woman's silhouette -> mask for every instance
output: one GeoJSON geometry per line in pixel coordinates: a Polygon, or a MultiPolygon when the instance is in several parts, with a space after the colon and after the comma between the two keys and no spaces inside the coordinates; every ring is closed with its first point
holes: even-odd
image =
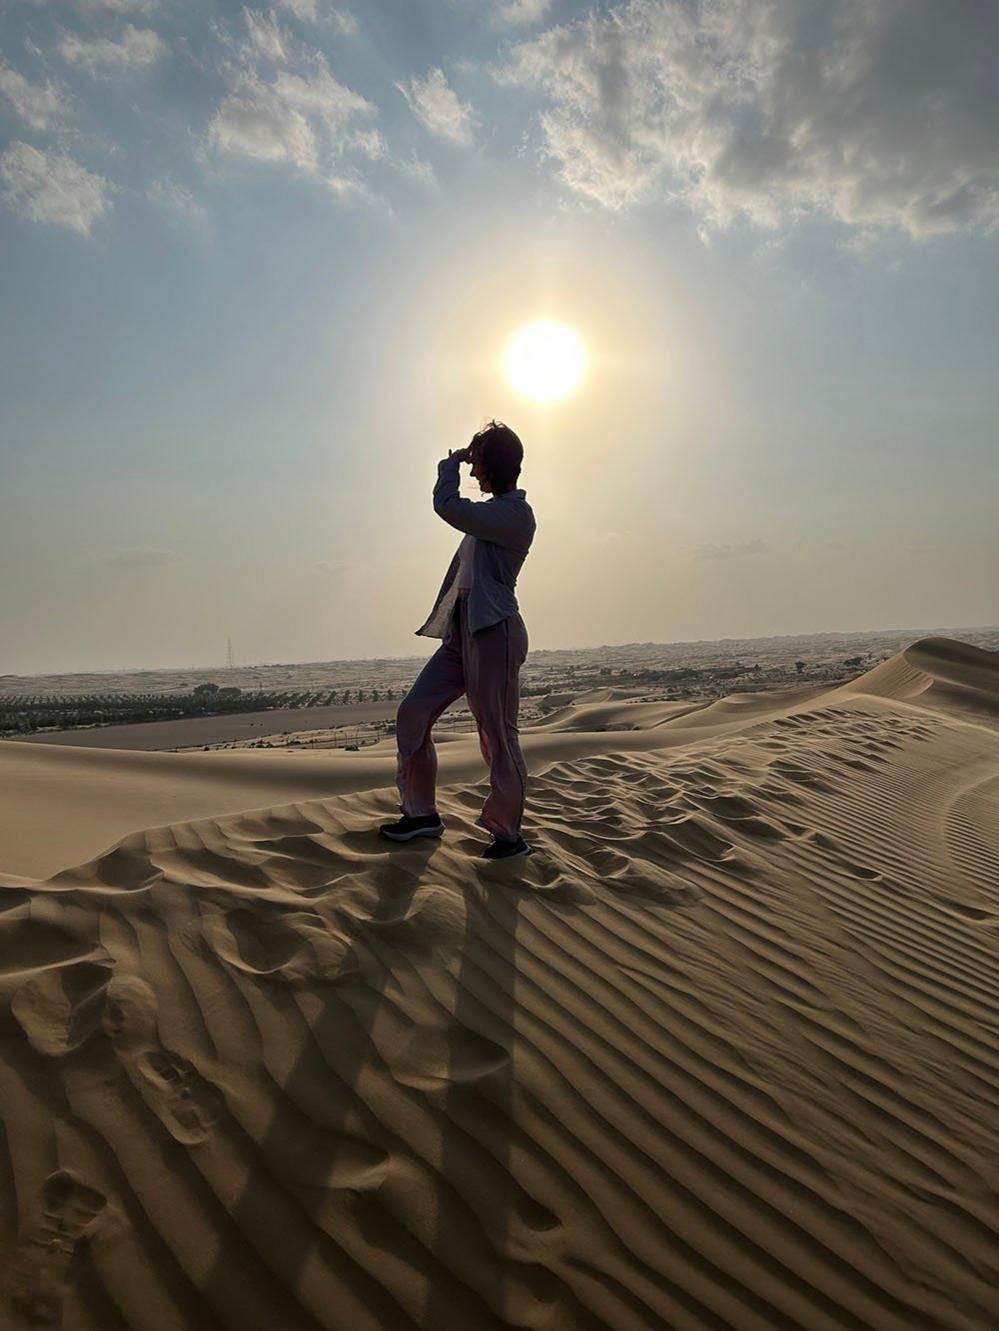
{"type": "Polygon", "coordinates": [[[431,733],[433,725],[449,704],[465,694],[478,729],[481,751],[490,771],[490,792],[476,823],[494,836],[483,857],[493,859],[528,854],[534,849],[520,835],[528,773],[519,744],[519,674],[528,652],[528,634],[515,595],[517,576],[532,544],[536,523],[524,489],[515,488],[524,455],[519,437],[504,424],[492,420],[468,445],[440,461],[433,496],[434,512],[465,535],[452,559],[431,613],[416,635],[442,638],[442,645],[428,661],[397,711],[397,781],[402,819],[379,828],[381,834],[394,840],[441,835],[445,829],[435,808],[437,756],[431,733]],[[459,464],[468,461],[482,491],[493,497],[478,503],[459,497],[459,464]]]}

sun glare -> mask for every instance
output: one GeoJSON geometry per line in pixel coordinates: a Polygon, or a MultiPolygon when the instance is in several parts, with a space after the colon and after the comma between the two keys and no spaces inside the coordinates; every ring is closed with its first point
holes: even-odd
{"type": "Polygon", "coordinates": [[[586,368],[586,354],[582,339],[571,327],[546,320],[524,327],[511,338],[505,353],[505,372],[510,386],[522,396],[538,403],[549,402],[565,397],[579,385],[586,368]]]}

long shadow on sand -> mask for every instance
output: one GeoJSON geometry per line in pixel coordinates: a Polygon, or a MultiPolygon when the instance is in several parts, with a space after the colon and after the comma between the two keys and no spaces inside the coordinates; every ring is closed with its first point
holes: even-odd
{"type": "Polygon", "coordinates": [[[515,957],[519,889],[488,882],[487,873],[481,889],[466,895],[466,923],[457,982],[448,1054],[447,1080],[441,1104],[442,1137],[434,1248],[438,1278],[430,1281],[421,1325],[431,1331],[454,1331],[474,1325],[484,1330],[511,1326],[507,1310],[510,1224],[515,1197],[511,1168],[514,1081],[515,957]],[[452,1281],[442,1277],[450,1271],[475,1291],[474,1306],[456,1307],[452,1281]]]}
{"type": "Polygon", "coordinates": [[[406,982],[405,919],[423,879],[432,873],[432,848],[386,852],[404,858],[411,875],[400,888],[384,891],[355,940],[350,972],[309,990],[308,999],[274,986],[258,989],[258,1001],[273,1007],[277,1022],[294,1021],[302,1038],[301,1052],[281,1085],[273,1085],[270,1125],[255,1143],[244,1142],[251,1160],[202,1293],[214,1309],[232,1308],[232,1273],[245,1258],[247,1237],[265,1230],[271,1238],[261,1265],[273,1274],[271,1306],[248,1309],[243,1328],[269,1327],[278,1308],[283,1331],[391,1331],[422,1326],[434,1331],[496,1331],[511,1324],[503,1314],[506,1240],[511,1202],[510,1151],[517,889],[485,883],[491,872],[475,869],[465,896],[465,917],[453,987],[442,975],[436,1003],[454,1005],[435,1024],[435,1059],[425,1078],[397,1080],[376,1039],[376,1026],[394,1031],[409,1015],[400,1010],[399,981],[406,982]]]}

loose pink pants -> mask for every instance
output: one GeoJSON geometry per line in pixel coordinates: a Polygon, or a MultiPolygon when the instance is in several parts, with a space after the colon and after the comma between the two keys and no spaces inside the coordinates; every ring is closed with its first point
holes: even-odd
{"type": "Polygon", "coordinates": [[[416,818],[436,813],[435,798],[438,759],[431,733],[433,725],[449,704],[465,694],[478,729],[481,753],[490,770],[490,793],[485,800],[480,821],[483,826],[498,837],[513,840],[520,834],[527,784],[527,771],[519,740],[519,671],[528,654],[528,633],[519,612],[472,635],[468,627],[468,597],[460,594],[440,648],[430,657],[397,712],[396,732],[398,749],[396,778],[403,814],[416,818]]]}

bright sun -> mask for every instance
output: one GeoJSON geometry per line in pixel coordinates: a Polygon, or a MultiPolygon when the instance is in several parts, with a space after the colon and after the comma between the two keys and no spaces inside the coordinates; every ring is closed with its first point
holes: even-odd
{"type": "Polygon", "coordinates": [[[546,321],[528,325],[517,332],[508,343],[504,360],[507,379],[512,388],[524,397],[540,403],[553,401],[567,395],[579,385],[586,368],[586,353],[582,339],[572,328],[556,322],[546,321]]]}

